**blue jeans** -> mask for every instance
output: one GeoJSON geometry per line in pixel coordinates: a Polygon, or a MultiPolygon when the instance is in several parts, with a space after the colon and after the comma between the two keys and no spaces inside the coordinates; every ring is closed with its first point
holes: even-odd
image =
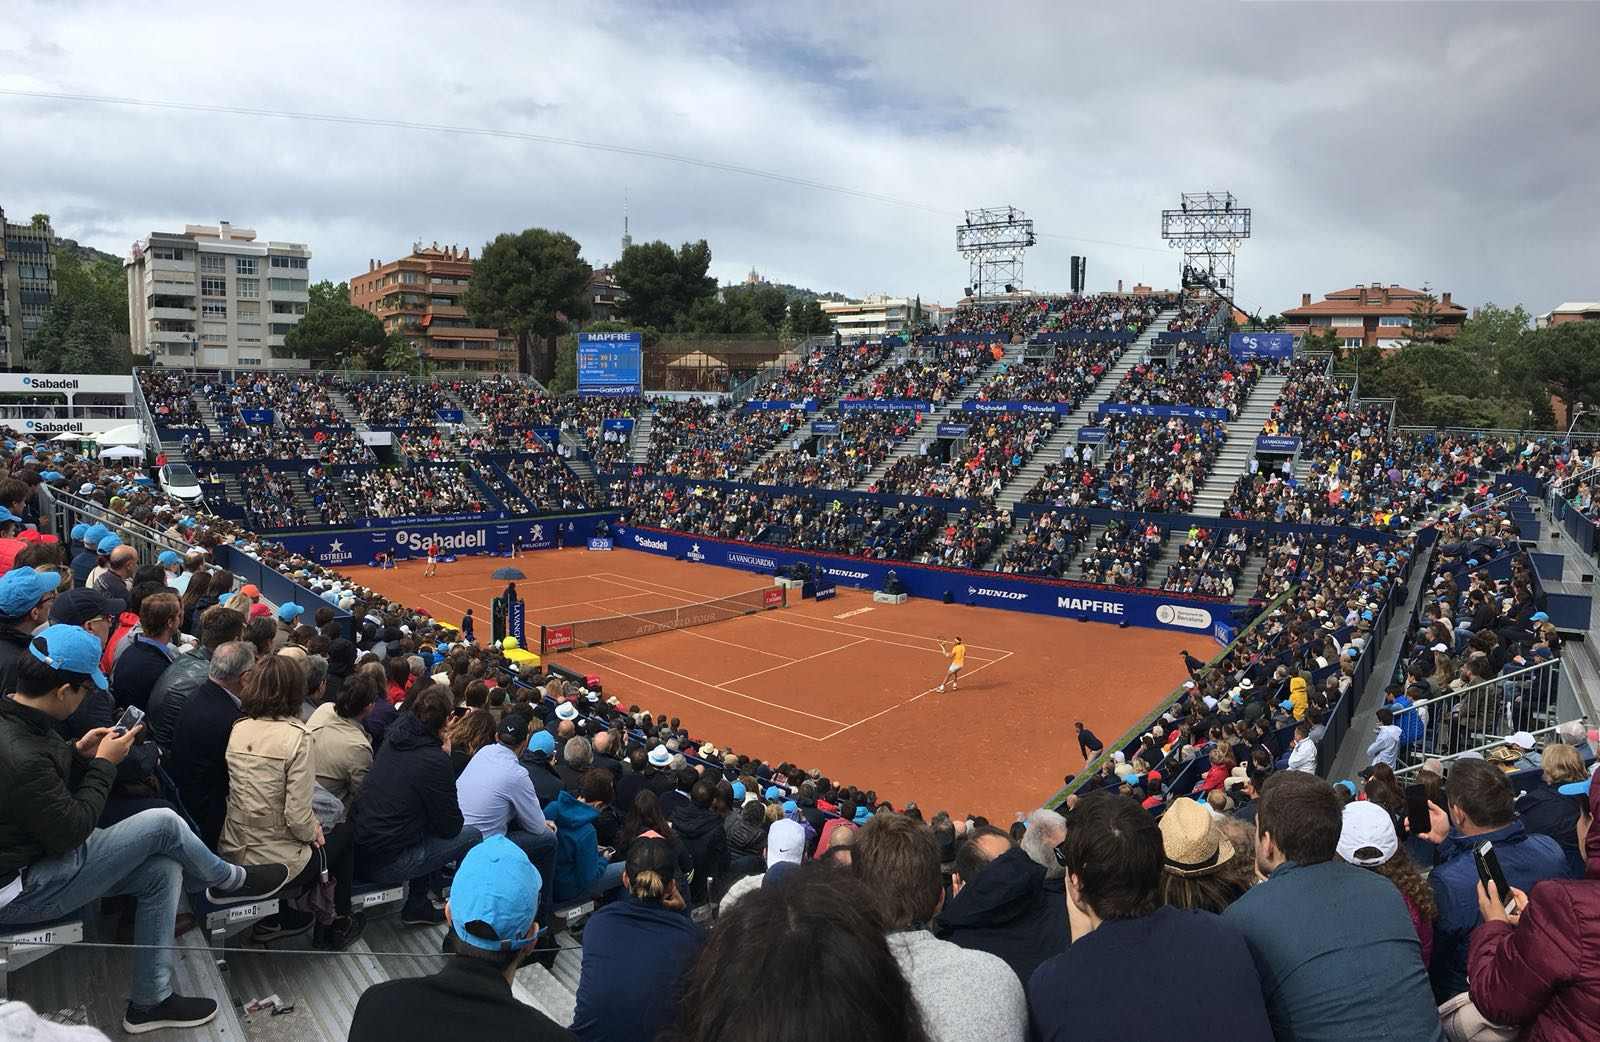
{"type": "Polygon", "coordinates": [[[173,952],[153,946],[172,946],[180,887],[191,890],[224,885],[233,877],[233,866],[214,855],[174,810],[147,810],[92,833],[83,845],[68,853],[35,863],[24,871],[25,887],[16,901],[0,910],[0,925],[13,926],[50,922],[70,915],[101,897],[125,895],[135,898],[134,944],[148,947],[135,961],[129,1002],[143,1007],[158,1005],[171,995],[173,952]]]}
{"type": "Polygon", "coordinates": [[[556,834],[547,829],[537,832],[511,828],[505,834],[506,838],[522,850],[539,873],[541,881],[540,896],[537,920],[544,926],[549,926],[554,902],[554,873],[558,843],[556,834]]]}
{"type": "Polygon", "coordinates": [[[482,839],[481,834],[475,827],[465,826],[456,836],[446,839],[430,836],[385,863],[377,865],[365,864],[359,866],[358,876],[365,881],[387,885],[408,882],[412,885],[408,901],[425,901],[430,877],[450,862],[458,860],[482,839]]]}
{"type": "Polygon", "coordinates": [[[625,866],[625,862],[616,862],[608,865],[604,871],[591,888],[589,897],[596,898],[603,896],[611,890],[620,887],[622,883],[622,877],[625,866]]]}

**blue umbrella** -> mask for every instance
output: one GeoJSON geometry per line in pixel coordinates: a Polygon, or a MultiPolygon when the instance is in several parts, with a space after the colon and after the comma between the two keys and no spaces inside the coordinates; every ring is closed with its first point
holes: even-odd
{"type": "Polygon", "coordinates": [[[513,567],[502,567],[492,572],[491,577],[496,580],[505,580],[510,581],[523,580],[527,577],[520,569],[513,567]]]}

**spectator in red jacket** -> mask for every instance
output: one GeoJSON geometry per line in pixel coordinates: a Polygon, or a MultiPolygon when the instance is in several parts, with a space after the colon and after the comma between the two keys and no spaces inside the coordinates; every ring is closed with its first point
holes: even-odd
{"type": "Polygon", "coordinates": [[[1484,923],[1473,932],[1469,950],[1469,991],[1478,1012],[1497,1024],[1520,1027],[1522,1042],[1576,1042],[1594,1038],[1600,1023],[1600,962],[1593,957],[1600,948],[1600,880],[1549,879],[1537,884],[1530,895],[1512,887],[1517,912],[1511,914],[1480,880],[1478,887],[1478,905],[1484,923]]]}

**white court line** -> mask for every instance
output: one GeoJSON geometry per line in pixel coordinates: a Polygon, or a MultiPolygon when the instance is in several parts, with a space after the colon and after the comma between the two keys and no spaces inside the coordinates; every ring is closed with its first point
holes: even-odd
{"type": "MultiPolygon", "coordinates": [[[[844,724],[842,721],[797,709],[736,691],[721,684],[706,681],[700,678],[683,674],[655,663],[622,653],[606,646],[603,651],[681,679],[750,700],[769,707],[835,724],[844,724]]],[[[778,668],[782,668],[793,663],[782,663],[778,668]]]]}
{"type": "MultiPolygon", "coordinates": [[[[826,741],[858,726],[876,719],[892,710],[914,702],[928,694],[937,690],[937,687],[931,687],[900,703],[895,704],[854,723],[845,726],[836,731],[822,737],[819,741],[826,741]]],[[[967,677],[974,675],[988,666],[1004,661],[1015,653],[1007,652],[1003,657],[985,662],[967,673],[967,677]]]]}
{"type": "MultiPolygon", "coordinates": [[[[679,632],[705,640],[718,643],[790,662],[799,661],[793,657],[738,643],[725,640],[697,632],[692,626],[671,632],[679,632]]],[[[639,594],[651,594],[684,601],[688,603],[697,603],[709,599],[716,599],[710,595],[701,595],[698,600],[693,600],[635,586],[613,579],[604,578],[608,573],[599,573],[594,577],[610,584],[635,591],[639,594]]],[[[735,616],[727,620],[718,621],[731,621],[744,616],[735,616]]],[[[627,617],[624,613],[619,613],[616,617],[627,617]]],[[[755,614],[764,614],[767,612],[760,612],[755,614]]]]}
{"type": "Polygon", "coordinates": [[[642,678],[632,676],[610,665],[605,665],[584,659],[582,655],[577,653],[566,653],[568,657],[578,660],[598,671],[607,671],[710,709],[728,714],[762,726],[772,728],[797,737],[813,741],[819,740],[814,736],[801,733],[736,711],[726,707],[705,701],[642,678]]]}
{"type": "MultiPolygon", "coordinates": [[[[861,629],[910,637],[937,643],[940,638],[918,634],[910,634],[903,631],[840,620],[840,625],[861,629]]],[[[637,577],[634,581],[656,586],[682,593],[696,593],[694,591],[637,577]]],[[[1007,649],[991,646],[986,646],[968,642],[968,648],[1004,652],[1008,654],[1013,653],[1007,649]]],[[[838,631],[821,630],[825,632],[834,632],[841,636],[849,635],[838,631]]],[[[708,595],[702,593],[696,595],[701,599],[705,599],[708,595]]],[[[773,613],[762,613],[757,617],[768,617],[773,613]]],[[[616,573],[597,573],[601,575],[616,575],[616,573]]],[[[935,650],[930,648],[918,648],[917,650],[935,650]]],[[[899,643],[892,641],[883,641],[887,643],[899,643]]],[[[814,621],[824,621],[819,618],[814,621]]],[[[901,646],[912,646],[902,644],[901,646]]]]}
{"type": "Polygon", "coordinates": [[[725,681],[715,685],[719,688],[757,676],[784,668],[799,663],[855,647],[873,639],[866,637],[861,637],[851,643],[828,649],[797,659],[792,662],[784,663],[725,681]]]}

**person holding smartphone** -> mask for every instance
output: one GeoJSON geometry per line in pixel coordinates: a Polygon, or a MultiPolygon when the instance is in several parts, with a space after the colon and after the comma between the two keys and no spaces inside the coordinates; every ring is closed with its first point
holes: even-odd
{"type": "Polygon", "coordinates": [[[1527,892],[1543,880],[1568,876],[1567,858],[1552,838],[1530,832],[1516,816],[1512,791],[1501,770],[1483,760],[1463,758],[1453,762],[1445,787],[1451,828],[1447,835],[1425,837],[1439,840],[1438,862],[1429,878],[1439,912],[1435,930],[1435,948],[1429,971],[1437,1000],[1443,1002],[1467,990],[1468,944],[1472,934],[1482,921],[1477,898],[1479,875],[1477,850],[1488,843],[1509,887],[1527,892]]]}
{"type": "Polygon", "coordinates": [[[1472,933],[1468,956],[1469,991],[1478,1012],[1496,1024],[1522,1028],[1520,1037],[1532,1039],[1592,1038],[1600,1021],[1600,964],[1589,955],[1600,949],[1600,880],[1552,879],[1537,883],[1529,893],[1512,886],[1503,894],[1480,879],[1477,888],[1477,905],[1483,924],[1472,933]]]}

